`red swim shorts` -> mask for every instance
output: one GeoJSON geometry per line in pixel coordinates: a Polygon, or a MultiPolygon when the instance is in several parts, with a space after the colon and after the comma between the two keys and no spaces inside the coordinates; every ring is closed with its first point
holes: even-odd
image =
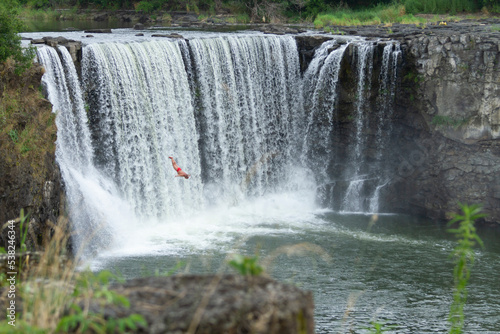
{"type": "Polygon", "coordinates": [[[177,170],[178,173],[181,169],[180,166],[177,170]]]}

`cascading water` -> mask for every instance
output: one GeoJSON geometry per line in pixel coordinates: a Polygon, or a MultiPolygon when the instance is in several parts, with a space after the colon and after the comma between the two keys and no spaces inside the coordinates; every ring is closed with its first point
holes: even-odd
{"type": "Polygon", "coordinates": [[[53,105],[53,111],[57,113],[56,120],[58,131],[58,136],[56,148],[56,158],[59,165],[65,185],[67,199],[73,227],[73,241],[79,252],[110,246],[110,227],[119,223],[120,219],[127,216],[127,205],[119,199],[114,184],[102,176],[93,166],[92,144],[84,104],[77,74],[70,54],[65,47],[53,48],[45,47],[38,50],[38,59],[45,67],[47,71],[43,78],[43,84],[46,88],[49,99],[53,105]]]}
{"type": "Polygon", "coordinates": [[[289,166],[296,166],[295,150],[302,102],[300,98],[301,86],[298,57],[295,41],[292,37],[282,37],[272,36],[266,37],[248,36],[246,37],[228,37],[197,39],[189,41],[198,86],[196,99],[198,108],[200,135],[200,147],[204,168],[204,179],[214,198],[232,202],[240,200],[248,195],[261,196],[267,192],[280,189],[290,184],[289,166]]]}
{"type": "Polygon", "coordinates": [[[387,158],[386,154],[387,152],[386,148],[392,131],[392,123],[390,120],[394,110],[394,103],[396,88],[399,60],[400,62],[402,54],[399,44],[388,44],[383,48],[382,66],[379,79],[380,85],[377,105],[379,106],[377,118],[378,122],[376,130],[376,154],[373,169],[379,173],[378,184],[372,196],[369,201],[369,212],[378,212],[379,208],[379,195],[380,191],[389,181],[390,176],[387,171],[386,164],[387,158]]]}
{"type": "MultiPolygon", "coordinates": [[[[386,146],[391,130],[390,119],[393,110],[396,85],[398,60],[401,52],[398,44],[390,43],[384,46],[380,71],[374,72],[374,56],[378,45],[370,42],[353,40],[340,45],[334,39],[321,45],[304,75],[304,106],[307,117],[307,127],[304,133],[304,144],[302,148],[302,160],[304,164],[313,165],[317,181],[319,185],[317,195],[320,202],[340,212],[378,212],[380,189],[387,184],[389,175],[385,171],[386,146]],[[340,80],[352,80],[354,100],[351,107],[344,102],[343,107],[339,106],[342,91],[349,91],[350,87],[340,80]],[[373,83],[380,88],[376,96],[377,102],[373,103],[373,83]],[[375,157],[367,158],[370,150],[376,150],[375,157]],[[376,129],[375,142],[369,135],[376,129]],[[345,72],[341,73],[342,67],[350,67],[345,72]],[[378,78],[373,73],[379,73],[378,78]]],[[[350,95],[343,99],[353,99],[350,95]]]]}
{"type": "Polygon", "coordinates": [[[144,218],[189,214],[195,208],[203,208],[200,156],[198,149],[198,140],[189,85],[179,44],[171,41],[149,41],[151,42],[123,44],[119,43],[93,44],[85,47],[82,64],[84,85],[90,107],[97,165],[114,180],[127,200],[138,215],[144,218]],[[183,166],[189,166],[189,173],[193,176],[188,183],[167,177],[173,169],[168,156],[174,156],[176,161],[183,166]]]}
{"type": "MultiPolygon", "coordinates": [[[[368,170],[364,163],[365,129],[368,125],[368,88],[372,80],[374,44],[360,41],[340,44],[334,40],[325,43],[319,48],[306,72],[301,76],[296,42],[292,36],[229,35],[185,40],[159,40],[125,43],[95,43],[84,46],[82,64],[82,90],[69,55],[64,48],[60,48],[61,59],[52,47],[39,49],[39,58],[49,71],[44,79],[49,87],[49,97],[58,113],[58,161],[61,167],[75,227],[85,229],[90,225],[97,236],[91,243],[97,248],[108,246],[112,240],[119,244],[128,238],[124,225],[137,226],[146,220],[158,225],[182,221],[203,213],[211,207],[223,205],[229,208],[249,200],[291,191],[297,192],[297,199],[314,198],[318,184],[333,183],[330,176],[339,156],[336,145],[338,89],[341,65],[346,58],[346,50],[352,48],[357,77],[357,99],[355,105],[355,140],[352,144],[344,177],[350,180],[340,211],[366,211],[363,176],[368,170]],[[175,177],[168,156],[173,156],[192,176],[188,182],[175,177]]],[[[380,110],[380,120],[391,110],[390,101],[394,96],[398,47],[391,44],[384,49],[380,89],[387,110],[380,110]]],[[[383,146],[384,125],[379,124],[378,139],[383,146]]],[[[76,237],[76,247],[82,247],[87,240],[76,237]]],[[[376,209],[372,193],[370,210],[376,209]]],[[[331,187],[330,196],[340,196],[331,187]]]]}
{"type": "Polygon", "coordinates": [[[367,102],[369,97],[373,67],[373,54],[375,47],[370,43],[356,44],[354,56],[356,60],[357,80],[358,83],[356,92],[355,113],[355,137],[352,142],[352,146],[348,163],[350,167],[345,175],[350,182],[343,200],[342,210],[349,212],[361,212],[365,211],[365,207],[364,202],[366,198],[362,192],[366,176],[364,167],[366,167],[364,151],[366,147],[366,142],[367,138],[364,134],[368,126],[367,121],[367,102]]]}
{"type": "Polygon", "coordinates": [[[317,50],[315,56],[304,75],[304,95],[306,113],[308,113],[306,126],[303,137],[302,152],[301,158],[304,164],[311,160],[314,165],[314,169],[319,171],[323,180],[328,180],[329,170],[329,166],[335,157],[333,153],[335,148],[332,139],[332,131],[334,131],[334,120],[336,116],[336,104],[338,95],[337,90],[337,85],[339,78],[340,67],[347,45],[338,45],[337,41],[333,40],[325,43],[317,50]],[[330,48],[337,48],[331,52],[330,48]]]}

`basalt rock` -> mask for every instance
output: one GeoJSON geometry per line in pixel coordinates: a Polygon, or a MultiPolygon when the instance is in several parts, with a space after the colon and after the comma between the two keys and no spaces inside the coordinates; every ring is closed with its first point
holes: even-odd
{"type": "MultiPolygon", "coordinates": [[[[487,215],[485,222],[500,222],[500,33],[492,31],[490,21],[484,22],[443,23],[422,28],[410,25],[395,25],[389,28],[381,27],[357,27],[352,33],[365,37],[380,36],[372,41],[378,46],[374,52],[372,82],[377,82],[379,73],[382,47],[388,41],[399,41],[403,53],[399,68],[398,89],[395,96],[394,113],[390,115],[392,131],[387,149],[390,153],[385,164],[393,176],[380,191],[380,212],[398,212],[415,214],[438,219],[449,219],[450,213],[459,211],[458,203],[482,204],[487,215]]],[[[356,85],[354,73],[357,65],[352,63],[352,47],[347,49],[342,62],[337,112],[338,132],[335,145],[340,157],[348,155],[348,144],[355,125],[348,115],[353,115],[356,97],[356,85]]],[[[307,68],[315,50],[324,41],[313,36],[296,36],[303,72],[307,68]]],[[[371,89],[367,103],[371,106],[368,124],[378,124],[375,120],[379,87],[375,85],[371,89]]],[[[368,161],[373,160],[375,148],[373,141],[369,140],[365,154],[368,161]]],[[[369,136],[377,130],[368,128],[363,131],[369,136]]],[[[342,169],[342,159],[331,164],[342,169]]],[[[334,180],[336,168],[332,168],[331,176],[334,180]]],[[[341,189],[341,183],[337,183],[337,188],[341,189]]],[[[337,39],[345,37],[333,36],[337,39]]]]}
{"type": "Polygon", "coordinates": [[[412,35],[401,40],[406,62],[401,74],[403,82],[397,97],[396,116],[401,136],[407,138],[404,150],[400,151],[403,165],[399,165],[401,180],[393,184],[393,195],[406,199],[403,205],[412,212],[440,218],[449,218],[449,212],[456,211],[458,202],[482,204],[487,215],[486,221],[500,222],[500,199],[498,193],[500,186],[500,34],[489,31],[489,26],[472,26],[466,30],[454,25],[433,30],[429,35],[412,35]]]}
{"type": "Polygon", "coordinates": [[[86,30],[83,32],[88,33],[112,33],[112,30],[110,29],[89,29],[91,30],[86,30]]]}
{"type": "MultiPolygon", "coordinates": [[[[70,54],[75,65],[77,69],[79,69],[82,56],[82,43],[83,42],[69,39],[61,36],[57,37],[46,36],[41,39],[35,39],[31,40],[31,44],[45,44],[53,47],[62,46],[66,47],[70,54]]],[[[92,37],[91,35],[87,35],[87,37],[92,37]]]]}

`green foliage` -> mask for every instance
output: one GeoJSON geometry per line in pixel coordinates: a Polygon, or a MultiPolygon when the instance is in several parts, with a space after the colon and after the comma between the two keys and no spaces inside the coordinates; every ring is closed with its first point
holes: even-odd
{"type": "Polygon", "coordinates": [[[369,327],[363,328],[369,331],[367,332],[370,334],[382,334],[385,332],[395,328],[395,326],[391,325],[386,325],[386,324],[375,321],[371,321],[371,326],[369,327]]]}
{"type": "Polygon", "coordinates": [[[7,321],[4,321],[0,322],[0,333],[7,334],[23,334],[27,333],[32,334],[44,334],[48,333],[48,331],[31,325],[25,321],[21,319],[16,319],[16,325],[14,326],[10,325],[7,321]]]}
{"type": "Polygon", "coordinates": [[[431,121],[431,124],[438,126],[451,126],[455,128],[457,128],[468,123],[468,119],[467,118],[461,119],[456,119],[449,116],[435,115],[431,121]]]}
{"type": "Polygon", "coordinates": [[[406,14],[405,7],[394,3],[393,5],[377,5],[377,7],[354,10],[347,8],[341,8],[327,13],[323,13],[317,16],[314,22],[315,27],[318,28],[324,27],[329,25],[348,26],[370,25],[387,24],[395,23],[416,24],[421,22],[421,19],[418,19],[411,15],[406,14]]]}
{"type": "Polygon", "coordinates": [[[87,313],[76,304],[72,304],[71,307],[70,315],[63,317],[57,326],[56,331],[64,333],[73,332],[85,333],[89,331],[96,333],[128,333],[128,330],[136,331],[139,326],[147,327],[147,323],[141,315],[137,314],[133,314],[127,317],[117,319],[113,318],[107,319],[103,319],[100,315],[93,313],[87,313]]]}
{"type": "Polygon", "coordinates": [[[19,138],[18,134],[16,129],[12,129],[8,132],[9,136],[15,145],[18,142],[19,138]]]}
{"type": "Polygon", "coordinates": [[[459,334],[463,332],[464,320],[464,307],[467,297],[467,286],[470,276],[470,270],[474,261],[474,254],[473,247],[477,244],[483,246],[482,241],[476,233],[474,225],[476,220],[486,216],[485,214],[481,214],[481,208],[478,204],[469,206],[460,204],[463,215],[454,214],[452,219],[447,226],[453,226],[458,223],[458,227],[447,230],[458,238],[458,244],[452,252],[455,264],[454,271],[454,286],[453,301],[450,308],[449,321],[451,325],[450,334],[459,334]]]}
{"type": "Polygon", "coordinates": [[[4,63],[8,59],[12,57],[17,63],[16,70],[16,74],[20,74],[30,67],[35,54],[34,48],[23,49],[20,42],[22,38],[17,34],[22,28],[22,24],[17,15],[18,15],[19,6],[17,0],[2,0],[0,3],[0,63],[4,63]]]}
{"type": "Polygon", "coordinates": [[[158,9],[158,7],[156,3],[155,2],[145,1],[141,1],[135,6],[136,11],[141,11],[145,13],[150,13],[158,9]]]}
{"type": "Polygon", "coordinates": [[[412,14],[425,13],[441,14],[450,13],[454,15],[458,12],[469,12],[478,10],[482,7],[478,7],[478,2],[473,0],[409,0],[405,0],[403,3],[405,7],[407,12],[412,14]]]}
{"type": "Polygon", "coordinates": [[[414,84],[418,86],[424,80],[423,76],[422,76],[417,73],[413,72],[409,72],[403,77],[403,81],[406,82],[408,82],[414,84]]]}
{"type": "Polygon", "coordinates": [[[24,209],[21,209],[20,214],[20,231],[21,235],[20,248],[21,252],[25,252],[27,250],[26,241],[29,223],[29,214],[25,216],[24,213],[24,209]]]}
{"type": "Polygon", "coordinates": [[[264,271],[263,267],[258,264],[258,255],[250,256],[234,255],[232,260],[229,261],[228,264],[235,269],[242,275],[256,276],[260,275],[264,271]]]}
{"type": "MultiPolygon", "coordinates": [[[[115,319],[116,318],[105,319],[97,313],[90,312],[86,309],[82,309],[77,303],[71,303],[69,314],[61,318],[57,327],[57,331],[62,332],[75,331],[84,333],[90,330],[97,333],[126,333],[128,329],[135,331],[140,326],[148,326],[145,320],[140,314],[133,314],[127,317],[115,319]]],[[[125,296],[121,295],[114,291],[109,289],[109,283],[112,281],[123,281],[120,277],[108,271],[103,271],[97,274],[88,271],[81,273],[77,278],[73,294],[74,300],[91,300],[98,301],[101,307],[105,307],[108,305],[114,305],[126,307],[130,307],[130,302],[125,296]]]]}

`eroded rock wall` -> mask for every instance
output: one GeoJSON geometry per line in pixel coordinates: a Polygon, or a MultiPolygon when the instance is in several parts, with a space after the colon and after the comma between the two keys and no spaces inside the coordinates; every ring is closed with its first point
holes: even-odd
{"type": "Polygon", "coordinates": [[[449,219],[449,212],[457,211],[458,203],[481,204],[488,215],[487,221],[500,223],[500,34],[488,31],[487,25],[483,32],[470,33],[463,31],[441,29],[436,32],[406,36],[401,40],[405,62],[402,73],[402,85],[397,99],[396,116],[397,132],[394,139],[404,138],[401,153],[402,161],[395,172],[400,179],[392,184],[393,195],[387,194],[388,202],[392,197],[405,198],[404,206],[413,213],[418,213],[437,218],[449,219]]]}
{"type": "MultiPolygon", "coordinates": [[[[385,187],[380,190],[380,211],[415,214],[438,219],[449,219],[450,213],[459,211],[459,203],[483,205],[489,222],[500,222],[500,33],[495,31],[489,23],[465,23],[420,28],[400,25],[393,27],[394,33],[385,35],[378,27],[358,28],[355,34],[366,37],[378,46],[374,54],[374,69],[372,82],[376,83],[377,71],[380,67],[381,46],[389,39],[399,41],[403,52],[399,72],[398,87],[396,95],[390,130],[385,133],[390,137],[384,164],[392,176],[385,187]]],[[[343,167],[355,129],[353,108],[354,104],[356,78],[351,75],[356,68],[348,51],[344,57],[341,70],[334,142],[339,153],[330,174],[333,180],[342,180],[339,172],[343,167]]],[[[321,39],[305,37],[297,41],[304,69],[321,39]]],[[[373,136],[377,129],[369,127],[364,131],[368,139],[365,154],[367,161],[374,160],[375,142],[373,136]]],[[[373,119],[378,108],[377,103],[378,85],[372,85],[367,109],[367,117],[373,119]]],[[[377,124],[369,120],[366,124],[377,124]]],[[[341,182],[336,181],[337,190],[341,182]]]]}

